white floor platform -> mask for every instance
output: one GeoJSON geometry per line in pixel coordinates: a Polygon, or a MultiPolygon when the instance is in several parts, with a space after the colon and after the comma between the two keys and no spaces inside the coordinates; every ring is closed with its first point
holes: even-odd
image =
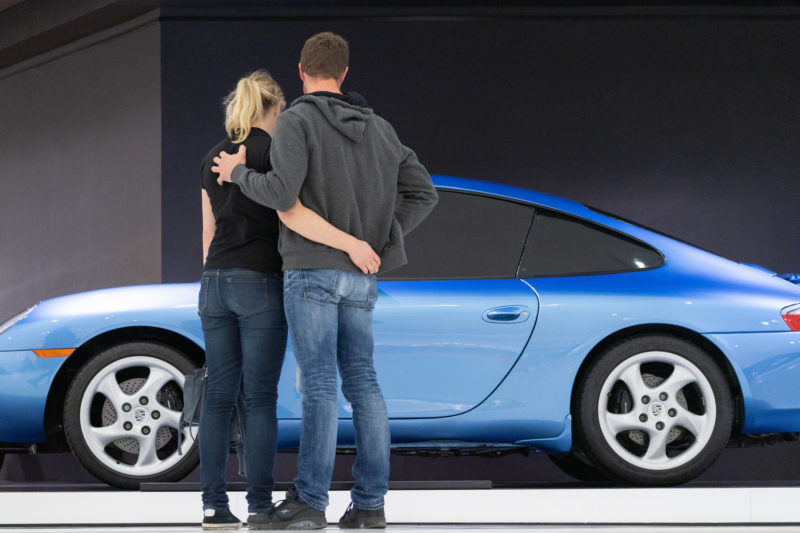
{"type": "MultiPolygon", "coordinates": [[[[534,525],[492,526],[471,526],[467,525],[449,526],[422,525],[414,526],[389,526],[385,533],[521,533],[525,532],[542,533],[798,533],[800,526],[647,526],[556,526],[534,525]]],[[[126,533],[187,533],[202,532],[200,525],[188,527],[88,527],[84,526],[79,528],[54,526],[47,528],[35,527],[27,528],[10,528],[0,527],[0,531],[4,533],[126,533]]],[[[336,527],[331,526],[321,531],[337,531],[336,527]]]]}
{"type": "MultiPolygon", "coordinates": [[[[544,533],[796,533],[800,531],[800,526],[611,526],[553,526],[539,525],[517,526],[429,526],[389,526],[386,533],[521,533],[525,532],[544,533]]],[[[191,533],[204,531],[199,526],[189,527],[96,527],[66,528],[54,526],[50,528],[0,528],[0,532],[5,533],[17,532],[22,533],[170,533],[191,533]]],[[[337,531],[336,527],[328,527],[325,531],[337,531]]]]}
{"type": "MultiPolygon", "coordinates": [[[[651,489],[609,488],[454,490],[394,490],[387,495],[386,516],[394,533],[427,529],[448,532],[531,529],[537,531],[585,531],[586,527],[602,531],[635,531],[646,525],[646,531],[702,531],[800,531],[800,487],[737,487],[733,488],[673,488],[651,489]],[[700,529],[686,526],[709,526],[700,529]]],[[[57,527],[59,531],[113,531],[109,526],[128,526],[138,531],[192,531],[198,529],[172,526],[193,526],[201,520],[200,495],[196,492],[130,492],[108,491],[53,492],[0,492],[0,533],[17,530],[44,531],[57,527]]],[[[327,519],[334,525],[349,502],[349,492],[336,491],[332,493],[327,519]]],[[[232,512],[246,518],[246,504],[243,492],[230,493],[232,512]]],[[[275,492],[276,500],[284,494],[275,492]]]]}

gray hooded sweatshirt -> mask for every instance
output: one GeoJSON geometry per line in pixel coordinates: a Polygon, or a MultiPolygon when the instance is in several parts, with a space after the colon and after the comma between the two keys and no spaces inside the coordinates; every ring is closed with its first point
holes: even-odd
{"type": "MultiPolygon", "coordinates": [[[[312,93],[299,98],[278,118],[270,154],[273,169],[264,175],[240,165],[234,168],[231,179],[252,200],[282,212],[293,207],[297,199],[336,227],[370,244],[381,258],[381,273],[407,263],[402,239],[430,213],[438,199],[429,174],[419,162],[414,152],[400,142],[392,126],[369,108],[349,102],[366,103],[353,98],[335,96],[330,93],[312,93]]],[[[311,269],[336,269],[359,272],[346,253],[308,240],[282,225],[279,246],[284,270],[311,269]]]]}

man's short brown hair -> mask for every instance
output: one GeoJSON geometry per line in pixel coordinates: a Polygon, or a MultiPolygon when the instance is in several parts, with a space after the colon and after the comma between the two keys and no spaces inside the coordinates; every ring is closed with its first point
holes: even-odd
{"type": "Polygon", "coordinates": [[[300,61],[304,73],[314,77],[331,78],[338,79],[344,72],[348,65],[349,57],[349,46],[343,37],[330,32],[322,32],[313,36],[306,41],[302,49],[300,61]]]}

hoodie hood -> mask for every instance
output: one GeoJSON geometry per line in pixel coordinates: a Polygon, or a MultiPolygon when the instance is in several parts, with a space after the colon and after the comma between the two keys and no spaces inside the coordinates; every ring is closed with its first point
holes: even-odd
{"type": "Polygon", "coordinates": [[[367,122],[372,119],[374,113],[367,105],[366,100],[356,93],[347,93],[342,95],[334,93],[319,92],[301,96],[292,103],[291,107],[304,103],[315,106],[332,126],[353,142],[359,142],[363,140],[367,122]]]}

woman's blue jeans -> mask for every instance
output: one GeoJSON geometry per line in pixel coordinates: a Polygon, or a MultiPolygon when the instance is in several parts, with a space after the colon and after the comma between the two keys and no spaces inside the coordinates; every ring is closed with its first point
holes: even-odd
{"type": "Polygon", "coordinates": [[[287,327],[283,305],[283,283],[281,278],[243,269],[211,269],[203,272],[199,297],[199,313],[205,338],[208,379],[206,401],[201,416],[199,434],[203,508],[223,509],[228,506],[225,471],[230,448],[229,431],[233,410],[241,386],[244,391],[247,425],[245,434],[247,499],[250,512],[266,512],[272,505],[273,474],[277,445],[277,387],[283,363],[287,339],[287,327]]]}
{"type": "Polygon", "coordinates": [[[316,509],[324,510],[328,503],[328,494],[335,458],[338,421],[338,392],[337,367],[342,381],[342,391],[352,407],[357,457],[353,467],[355,485],[351,491],[352,500],[356,508],[371,510],[382,508],[388,487],[389,469],[390,437],[386,406],[378,383],[373,361],[372,314],[377,296],[376,276],[337,270],[287,270],[284,274],[286,315],[289,323],[294,353],[301,373],[303,415],[295,486],[300,499],[316,509]]]}

